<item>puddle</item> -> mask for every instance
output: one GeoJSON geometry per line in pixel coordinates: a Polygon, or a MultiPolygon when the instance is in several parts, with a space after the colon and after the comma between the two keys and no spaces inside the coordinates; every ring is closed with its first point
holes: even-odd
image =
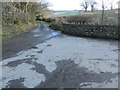
{"type": "Polygon", "coordinates": [[[61,32],[53,32],[51,33],[46,37],[50,38],[61,35],[61,32]]]}

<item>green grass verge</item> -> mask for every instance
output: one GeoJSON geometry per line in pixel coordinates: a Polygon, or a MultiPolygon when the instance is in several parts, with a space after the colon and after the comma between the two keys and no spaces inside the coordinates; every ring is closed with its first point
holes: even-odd
{"type": "Polygon", "coordinates": [[[2,30],[2,35],[3,41],[6,41],[10,39],[10,38],[14,38],[16,36],[25,32],[28,32],[31,28],[36,26],[36,24],[34,23],[22,23],[18,25],[17,24],[9,25],[4,25],[3,23],[2,30]]]}
{"type": "Polygon", "coordinates": [[[49,15],[49,17],[60,17],[67,16],[71,16],[79,14],[80,13],[65,13],[63,14],[57,14],[49,15]]]}

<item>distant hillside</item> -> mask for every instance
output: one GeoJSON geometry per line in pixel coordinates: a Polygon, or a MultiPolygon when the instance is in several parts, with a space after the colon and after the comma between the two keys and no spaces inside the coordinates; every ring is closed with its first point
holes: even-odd
{"type": "Polygon", "coordinates": [[[81,10],[56,10],[53,12],[79,12],[81,10]]]}
{"type": "Polygon", "coordinates": [[[67,16],[76,15],[81,11],[77,10],[56,10],[58,11],[54,11],[51,15],[48,16],[51,17],[56,17],[67,16]]]}
{"type": "MultiPolygon", "coordinates": [[[[55,10],[57,11],[52,11],[54,12],[47,17],[57,17],[70,16],[76,15],[84,13],[88,14],[91,13],[95,13],[100,14],[101,12],[101,10],[96,11],[92,12],[91,11],[85,12],[82,10],[55,10]]],[[[114,13],[118,13],[118,9],[115,9],[111,10],[105,10],[105,12],[114,13]]]]}

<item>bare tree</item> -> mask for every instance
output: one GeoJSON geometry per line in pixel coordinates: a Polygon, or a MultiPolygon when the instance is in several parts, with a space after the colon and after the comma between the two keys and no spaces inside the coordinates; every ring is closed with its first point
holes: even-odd
{"type": "Polygon", "coordinates": [[[92,13],[94,10],[94,5],[98,3],[95,1],[93,1],[91,2],[90,3],[92,13]]]}
{"type": "Polygon", "coordinates": [[[86,13],[89,6],[89,2],[85,1],[81,3],[81,6],[85,9],[86,13]]]}
{"type": "Polygon", "coordinates": [[[104,0],[102,0],[102,13],[101,24],[103,24],[104,17],[105,7],[104,0]]]}
{"type": "Polygon", "coordinates": [[[112,3],[114,2],[111,2],[111,10],[113,10],[113,4],[112,3]]]}

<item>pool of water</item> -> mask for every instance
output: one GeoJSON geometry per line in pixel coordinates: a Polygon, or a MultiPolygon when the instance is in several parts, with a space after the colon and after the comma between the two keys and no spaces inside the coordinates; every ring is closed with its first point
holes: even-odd
{"type": "Polygon", "coordinates": [[[61,32],[52,32],[46,37],[51,38],[57,36],[62,35],[61,32]]]}

